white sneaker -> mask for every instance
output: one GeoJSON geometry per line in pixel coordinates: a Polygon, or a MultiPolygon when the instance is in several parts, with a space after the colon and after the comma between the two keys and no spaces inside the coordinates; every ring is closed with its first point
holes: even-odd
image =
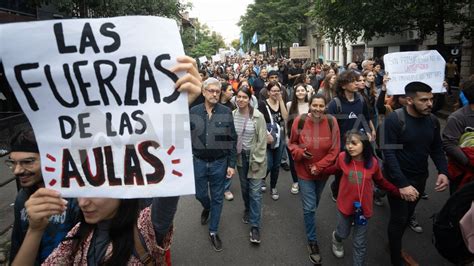
{"type": "Polygon", "coordinates": [[[335,257],[340,258],[344,257],[344,248],[342,242],[337,241],[335,237],[335,231],[333,231],[332,236],[332,251],[335,257]]]}
{"type": "Polygon", "coordinates": [[[272,199],[276,201],[277,200],[279,199],[279,195],[276,188],[274,188],[273,190],[272,188],[271,195],[272,199]]]}
{"type": "Polygon", "coordinates": [[[292,184],[290,191],[292,194],[298,194],[299,192],[299,184],[296,182],[292,184]]]}
{"type": "Polygon", "coordinates": [[[263,192],[265,192],[267,188],[265,183],[263,183],[261,187],[261,192],[265,193],[263,192]]]}
{"type": "Polygon", "coordinates": [[[232,201],[234,198],[234,197],[231,191],[225,191],[224,194],[225,199],[228,201],[232,201]]]}

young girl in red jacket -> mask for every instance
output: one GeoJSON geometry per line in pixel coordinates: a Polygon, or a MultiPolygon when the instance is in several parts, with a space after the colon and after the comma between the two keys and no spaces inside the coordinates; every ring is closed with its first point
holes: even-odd
{"type": "Polygon", "coordinates": [[[367,250],[367,245],[368,219],[372,216],[373,210],[373,192],[374,182],[389,193],[399,195],[398,189],[384,178],[377,161],[373,154],[373,150],[369,141],[365,133],[357,130],[347,132],[346,137],[345,151],[340,153],[336,160],[336,164],[324,172],[329,172],[342,171],[342,175],[337,202],[338,213],[336,230],[332,232],[332,252],[338,258],[344,257],[344,249],[342,241],[348,237],[351,231],[352,225],[354,222],[353,239],[353,265],[365,265],[365,261],[367,250]]]}

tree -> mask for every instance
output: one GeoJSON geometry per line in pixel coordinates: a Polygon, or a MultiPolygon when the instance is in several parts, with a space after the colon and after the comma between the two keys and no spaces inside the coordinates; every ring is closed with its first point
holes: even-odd
{"type": "Polygon", "coordinates": [[[240,41],[239,39],[235,39],[231,41],[231,48],[232,46],[235,50],[239,50],[240,46],[240,41]]]}
{"type": "Polygon", "coordinates": [[[444,39],[445,25],[449,23],[461,28],[461,34],[458,38],[471,38],[473,29],[472,6],[471,0],[408,0],[392,1],[386,0],[361,2],[357,1],[327,0],[315,0],[312,10],[307,14],[313,19],[317,21],[320,31],[335,44],[340,44],[346,41],[355,42],[359,36],[363,41],[368,41],[375,37],[399,33],[408,30],[415,30],[419,32],[422,40],[432,34],[436,34],[438,50],[444,55],[444,39]]]}
{"type": "Polygon", "coordinates": [[[124,0],[58,0],[54,1],[48,0],[30,0],[31,4],[35,6],[39,6],[43,4],[53,4],[57,7],[59,11],[73,17],[80,17],[84,18],[89,17],[106,17],[132,15],[151,15],[168,17],[173,18],[178,18],[180,12],[184,11],[190,5],[181,3],[177,0],[138,0],[134,1],[124,0]]]}
{"type": "Polygon", "coordinates": [[[309,9],[309,0],[294,1],[288,0],[255,0],[255,3],[249,5],[245,14],[240,19],[238,24],[241,28],[248,50],[253,46],[250,41],[254,33],[257,32],[260,43],[268,43],[269,47],[273,47],[273,43],[277,45],[280,55],[282,47],[287,47],[294,42],[299,42],[303,43],[306,20],[305,10],[309,9]]]}
{"type": "MultiPolygon", "coordinates": [[[[219,48],[223,48],[226,47],[223,37],[219,34],[213,31],[211,32],[206,24],[200,24],[197,20],[194,25],[196,34],[195,42],[189,45],[190,46],[185,45],[186,54],[192,57],[196,57],[205,56],[209,57],[213,55],[217,52],[219,48]]],[[[184,40],[183,38],[183,43],[187,43],[184,40]]]]}

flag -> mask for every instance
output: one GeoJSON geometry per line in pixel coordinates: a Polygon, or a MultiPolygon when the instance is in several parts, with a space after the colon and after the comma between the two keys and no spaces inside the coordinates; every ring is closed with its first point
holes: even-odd
{"type": "Polygon", "coordinates": [[[255,32],[252,38],[252,43],[255,44],[258,42],[257,32],[255,32]]]}
{"type": "Polygon", "coordinates": [[[241,47],[244,43],[243,33],[241,33],[240,36],[240,45],[241,47]]]}

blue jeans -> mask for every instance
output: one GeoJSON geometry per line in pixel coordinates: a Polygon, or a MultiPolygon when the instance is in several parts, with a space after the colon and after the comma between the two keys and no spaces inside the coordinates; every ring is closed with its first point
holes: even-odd
{"type": "Polygon", "coordinates": [[[226,178],[224,182],[225,183],[224,188],[224,192],[230,191],[230,189],[232,182],[232,178],[226,178]]]}
{"type": "Polygon", "coordinates": [[[249,213],[249,222],[252,227],[260,228],[261,215],[261,211],[262,193],[261,189],[262,183],[262,179],[258,179],[248,178],[249,165],[249,161],[250,151],[243,150],[240,155],[242,160],[242,166],[237,168],[239,175],[240,183],[241,187],[242,197],[244,201],[245,211],[249,213]]]}
{"type": "MultiPolygon", "coordinates": [[[[353,233],[353,265],[359,266],[365,265],[365,260],[367,252],[367,241],[368,225],[359,225],[355,223],[353,233]]],[[[342,214],[338,209],[337,216],[337,221],[336,234],[338,238],[342,239],[346,239],[350,234],[352,226],[352,222],[354,221],[354,215],[348,216],[342,214]]]]}
{"type": "Polygon", "coordinates": [[[202,205],[204,209],[210,209],[209,233],[217,233],[223,204],[224,182],[226,178],[227,166],[227,158],[224,158],[209,162],[201,160],[195,157],[194,158],[195,183],[196,191],[196,198],[202,205]],[[210,191],[210,198],[209,195],[208,187],[210,191]]]}
{"type": "Polygon", "coordinates": [[[319,204],[321,195],[327,180],[305,180],[300,178],[298,179],[301,196],[303,207],[304,219],[307,238],[308,242],[317,242],[316,233],[316,224],[315,213],[317,208],[319,204]]]}
{"type": "Polygon", "coordinates": [[[267,174],[270,173],[270,186],[272,189],[276,187],[277,182],[278,178],[282,155],[284,148],[282,138],[280,138],[280,144],[278,148],[274,149],[267,148],[267,174]]]}

